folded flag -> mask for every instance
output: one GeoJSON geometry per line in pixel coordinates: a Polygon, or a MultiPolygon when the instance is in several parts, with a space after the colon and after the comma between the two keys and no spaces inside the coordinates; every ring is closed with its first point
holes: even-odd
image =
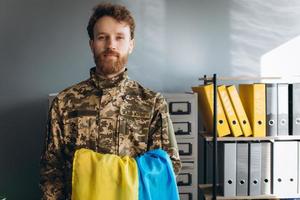
{"type": "Polygon", "coordinates": [[[136,163],[134,159],[127,156],[122,158],[112,154],[100,154],[88,149],[80,149],[75,152],[73,163],[72,184],[72,200],[130,200],[128,199],[137,200],[138,198],[138,172],[136,163]]]}
{"type": "Polygon", "coordinates": [[[169,156],[166,152],[161,149],[156,149],[147,152],[144,154],[136,158],[137,163],[138,167],[139,177],[139,200],[179,200],[178,190],[176,182],[175,174],[172,167],[172,163],[169,156]]]}
{"type": "Polygon", "coordinates": [[[175,175],[172,167],[172,163],[167,153],[161,149],[151,150],[140,156],[135,159],[128,156],[121,157],[111,154],[101,154],[88,149],[80,149],[75,152],[73,163],[72,186],[72,200],[159,200],[179,200],[179,198],[175,175]]]}

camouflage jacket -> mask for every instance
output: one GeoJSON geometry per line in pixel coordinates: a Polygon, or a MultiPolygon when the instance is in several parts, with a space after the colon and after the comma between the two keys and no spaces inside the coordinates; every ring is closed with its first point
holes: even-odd
{"type": "Polygon", "coordinates": [[[72,169],[73,156],[76,150],[82,148],[86,148],[91,149],[97,152],[115,154],[121,156],[128,155],[134,157],[151,149],[162,148],[168,152],[173,163],[173,168],[177,175],[181,167],[176,141],[166,102],[160,94],[144,88],[135,81],[129,80],[126,71],[123,73],[111,79],[104,79],[95,74],[95,68],[92,68],[90,78],[66,89],[59,93],[57,97],[53,100],[49,115],[45,148],[41,157],[41,173],[40,185],[42,192],[42,199],[49,200],[60,200],[70,199],[71,195],[72,169]]]}

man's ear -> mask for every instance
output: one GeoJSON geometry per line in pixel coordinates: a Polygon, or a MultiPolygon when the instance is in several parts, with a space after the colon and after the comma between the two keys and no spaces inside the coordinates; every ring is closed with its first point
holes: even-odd
{"type": "Polygon", "coordinates": [[[134,48],[135,44],[135,40],[133,38],[130,42],[129,47],[129,54],[131,54],[134,48]]]}

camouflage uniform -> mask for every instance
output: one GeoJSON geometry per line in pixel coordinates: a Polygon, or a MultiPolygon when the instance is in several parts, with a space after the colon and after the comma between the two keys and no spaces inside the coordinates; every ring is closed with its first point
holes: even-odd
{"type": "Polygon", "coordinates": [[[175,173],[178,174],[181,167],[176,141],[166,102],[160,94],[144,88],[135,81],[129,80],[126,71],[123,73],[111,79],[104,79],[95,74],[95,67],[90,70],[91,76],[89,79],[64,90],[53,100],[49,115],[49,121],[45,148],[41,160],[41,180],[40,185],[43,195],[43,199],[51,200],[66,199],[70,199],[71,195],[72,169],[72,164],[74,152],[78,149],[83,148],[91,149],[97,152],[115,154],[120,156],[129,155],[134,157],[151,149],[162,148],[168,152],[173,163],[175,173]]]}

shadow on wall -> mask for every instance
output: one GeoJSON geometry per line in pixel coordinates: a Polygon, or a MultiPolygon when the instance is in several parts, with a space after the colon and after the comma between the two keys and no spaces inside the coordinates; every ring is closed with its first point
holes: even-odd
{"type": "Polygon", "coordinates": [[[38,187],[39,177],[39,165],[40,155],[43,147],[46,123],[47,101],[43,99],[27,102],[22,104],[20,103],[13,107],[4,109],[1,111],[0,116],[1,121],[0,126],[0,134],[1,138],[0,153],[1,162],[0,167],[0,196],[3,196],[10,200],[19,199],[39,199],[40,196],[38,187]]]}
{"type": "MultiPolygon", "coordinates": [[[[288,4],[283,1],[272,0],[266,1],[254,0],[250,1],[246,0],[230,0],[230,17],[231,49],[230,54],[232,59],[231,63],[232,69],[232,75],[237,76],[243,75],[246,76],[257,76],[266,75],[260,64],[260,60],[263,55],[294,37],[298,36],[300,31],[300,23],[299,19],[300,15],[300,2],[296,0],[291,0],[288,4]]],[[[287,66],[288,62],[283,65],[287,66]]]]}

